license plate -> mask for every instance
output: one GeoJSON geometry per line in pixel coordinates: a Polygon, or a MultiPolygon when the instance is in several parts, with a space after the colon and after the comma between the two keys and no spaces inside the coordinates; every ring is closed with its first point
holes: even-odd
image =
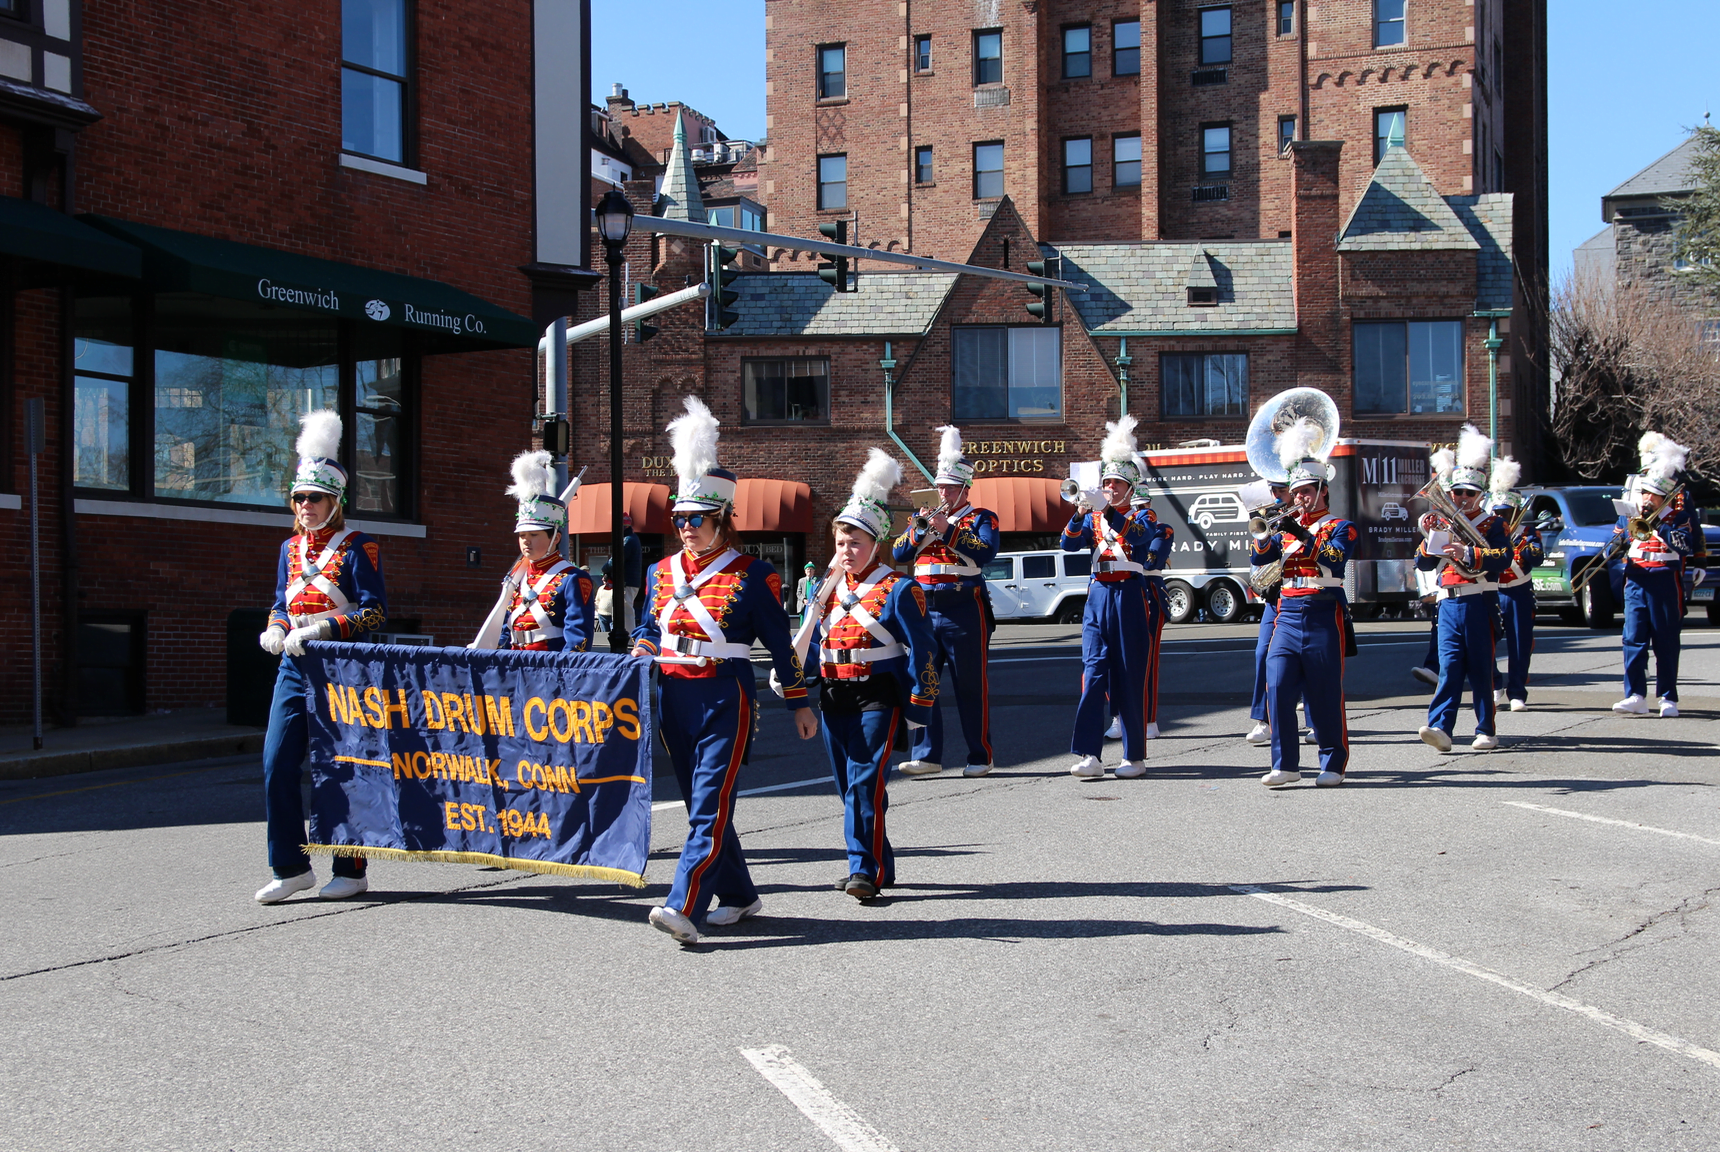
{"type": "Polygon", "coordinates": [[[1715,597],[1715,590],[1713,587],[1703,586],[1694,589],[1691,593],[1689,598],[1692,602],[1713,601],[1715,597]]]}

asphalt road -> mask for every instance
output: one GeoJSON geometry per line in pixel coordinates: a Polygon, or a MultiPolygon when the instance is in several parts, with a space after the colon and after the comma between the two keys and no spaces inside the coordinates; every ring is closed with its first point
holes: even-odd
{"type": "Polygon", "coordinates": [[[1070,629],[1008,625],[998,633],[991,679],[1000,767],[990,778],[899,779],[890,790],[902,888],[865,907],[830,888],[843,868],[839,806],[820,749],[794,741],[783,709],[769,708],[737,818],[766,912],[687,951],[643,922],[665,891],[683,831],[664,771],[646,891],[449,865],[373,864],[374,892],[352,903],[255,906],[249,894],[264,881],[259,768],[254,758],[0,785],[0,997],[5,1149],[870,1149],[1711,1149],[1720,1145],[1720,935],[1710,901],[1720,889],[1720,632],[1689,620],[1681,719],[1618,718],[1618,636],[1547,626],[1540,636],[1529,712],[1502,717],[1500,752],[1438,754],[1415,739],[1428,696],[1406,673],[1425,645],[1425,625],[1368,624],[1346,677],[1355,756],[1343,789],[1262,789],[1266,754],[1243,743],[1253,628],[1189,625],[1166,634],[1164,730],[1145,780],[1078,782],[1064,771],[1078,676],[1070,629]]]}

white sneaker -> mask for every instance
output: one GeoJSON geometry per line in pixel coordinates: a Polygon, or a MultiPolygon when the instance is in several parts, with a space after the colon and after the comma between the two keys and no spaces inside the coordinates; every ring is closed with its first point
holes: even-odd
{"type": "Polygon", "coordinates": [[[1522,712],[1528,710],[1528,706],[1525,700],[1521,699],[1513,699],[1509,701],[1509,710],[1513,712],[1522,712]]]}
{"type": "Polygon", "coordinates": [[[1124,759],[1115,770],[1116,777],[1120,779],[1130,779],[1143,777],[1147,771],[1146,761],[1134,762],[1124,759]]]}
{"type": "Polygon", "coordinates": [[[1342,785],[1344,781],[1344,774],[1330,771],[1322,771],[1316,778],[1315,783],[1317,787],[1334,787],[1342,785]]]}
{"type": "Polygon", "coordinates": [[[1146,724],[1145,735],[1146,740],[1156,739],[1160,737],[1160,728],[1156,722],[1146,724]]]}
{"type": "Polygon", "coordinates": [[[1648,703],[1641,694],[1632,693],[1611,707],[1614,712],[1622,714],[1628,714],[1647,715],[1650,709],[1648,703]]]}
{"type": "Polygon", "coordinates": [[[1449,734],[1440,729],[1425,725],[1419,729],[1418,734],[1421,740],[1433,747],[1440,752],[1449,752],[1452,747],[1452,741],[1449,734]]]}
{"type": "Polygon", "coordinates": [[[1313,733],[1311,728],[1304,728],[1301,733],[1302,741],[1309,745],[1316,745],[1317,741],[1313,733]]]}
{"type": "Polygon", "coordinates": [[[700,934],[690,919],[679,911],[665,907],[659,907],[651,910],[648,916],[649,923],[661,931],[669,934],[682,944],[696,944],[700,938],[700,934]]]}
{"type": "Polygon", "coordinates": [[[1105,771],[1103,764],[1097,757],[1089,755],[1083,757],[1074,764],[1069,770],[1070,775],[1084,779],[1096,779],[1102,777],[1105,771]]]}
{"type": "Polygon", "coordinates": [[[254,899],[261,904],[271,904],[283,901],[294,894],[313,888],[317,884],[314,870],[307,870],[303,873],[292,877],[275,879],[255,893],[254,899]]]}
{"type": "Polygon", "coordinates": [[[1659,716],[1662,718],[1677,718],[1679,714],[1677,703],[1664,697],[1659,699],[1659,716]]]}
{"type": "Polygon", "coordinates": [[[939,774],[942,770],[942,765],[935,762],[916,760],[910,760],[902,763],[898,768],[901,773],[911,776],[917,776],[939,774]]]}
{"type": "Polygon", "coordinates": [[[1109,726],[1105,732],[1105,738],[1111,740],[1120,740],[1123,735],[1122,723],[1119,715],[1113,718],[1109,726]]]}
{"type": "Polygon", "coordinates": [[[1297,783],[1302,779],[1299,771],[1289,771],[1278,769],[1273,769],[1261,777],[1261,784],[1270,787],[1277,787],[1297,783]]]}
{"type": "Polygon", "coordinates": [[[368,876],[359,877],[335,877],[319,891],[319,897],[324,900],[339,900],[349,898],[368,890],[368,876]]]}
{"type": "Polygon", "coordinates": [[[1477,733],[1474,738],[1471,746],[1474,751],[1481,752],[1487,752],[1495,750],[1499,747],[1499,741],[1495,735],[1483,733],[1477,733]]]}
{"type": "Polygon", "coordinates": [[[747,906],[717,906],[707,917],[707,925],[712,926],[727,927],[759,913],[762,908],[762,898],[757,898],[747,906]]]}
{"type": "Polygon", "coordinates": [[[983,764],[969,764],[964,767],[962,776],[971,778],[976,777],[981,777],[987,775],[993,768],[992,764],[987,763],[983,764]]]}
{"type": "Polygon", "coordinates": [[[1494,690],[1493,697],[1493,702],[1496,707],[1502,707],[1508,705],[1508,697],[1505,689],[1499,688],[1494,690]]]}
{"type": "Polygon", "coordinates": [[[1252,745],[1260,746],[1269,744],[1271,740],[1271,729],[1265,722],[1256,722],[1247,734],[1245,738],[1248,743],[1252,745]]]}

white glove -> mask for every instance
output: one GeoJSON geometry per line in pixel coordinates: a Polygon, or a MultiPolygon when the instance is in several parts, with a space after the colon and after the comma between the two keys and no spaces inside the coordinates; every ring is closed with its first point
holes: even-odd
{"type": "Polygon", "coordinates": [[[912,731],[923,729],[926,725],[910,721],[906,721],[908,729],[912,731]]]}
{"type": "Polygon", "coordinates": [[[283,644],[283,650],[287,655],[296,657],[304,655],[306,642],[317,640],[322,640],[326,638],[323,620],[309,625],[293,629],[286,637],[283,644]]]}
{"type": "Polygon", "coordinates": [[[287,633],[279,627],[271,627],[259,635],[258,640],[260,648],[272,656],[281,656],[287,633]]]}
{"type": "Polygon", "coordinates": [[[786,699],[785,692],[775,669],[772,668],[769,675],[769,686],[772,692],[779,698],[786,699]]]}

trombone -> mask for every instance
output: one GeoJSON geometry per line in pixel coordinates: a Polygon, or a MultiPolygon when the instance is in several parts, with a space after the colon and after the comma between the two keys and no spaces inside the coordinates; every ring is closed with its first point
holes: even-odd
{"type": "Polygon", "coordinates": [[[1596,574],[1609,568],[1612,563],[1627,551],[1631,543],[1645,541],[1654,536],[1662,509],[1670,508],[1685,486],[1681,481],[1666,495],[1659,509],[1651,516],[1638,515],[1627,518],[1625,531],[1614,537],[1598,557],[1571,584],[1571,594],[1576,597],[1592,580],[1596,574]]]}

